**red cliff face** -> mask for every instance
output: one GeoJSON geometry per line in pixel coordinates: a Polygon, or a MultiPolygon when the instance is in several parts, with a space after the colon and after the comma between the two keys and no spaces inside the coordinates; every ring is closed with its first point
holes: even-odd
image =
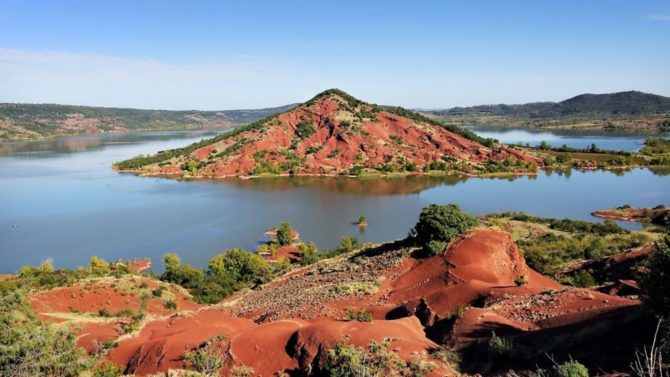
{"type": "Polygon", "coordinates": [[[332,90],[323,93],[308,102],[280,115],[270,118],[231,137],[215,139],[212,143],[189,153],[158,164],[146,166],[139,172],[150,175],[172,175],[185,173],[193,177],[212,178],[234,176],[251,176],[265,173],[282,174],[348,174],[355,170],[385,171],[422,171],[426,165],[437,162],[446,164],[454,170],[466,170],[492,162],[506,161],[517,163],[522,160],[525,164],[541,165],[543,161],[504,145],[494,144],[488,147],[460,135],[416,113],[404,112],[405,116],[357,100],[340,91],[332,90]],[[189,162],[198,168],[192,169],[186,168],[189,162]]]}

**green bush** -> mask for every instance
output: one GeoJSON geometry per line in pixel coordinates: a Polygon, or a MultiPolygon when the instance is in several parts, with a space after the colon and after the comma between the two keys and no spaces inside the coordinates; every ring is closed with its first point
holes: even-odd
{"type": "Polygon", "coordinates": [[[301,265],[308,265],[314,263],[319,260],[319,256],[317,246],[312,241],[307,244],[301,243],[298,247],[300,251],[299,255],[301,260],[301,265]]]}
{"type": "Polygon", "coordinates": [[[657,316],[666,318],[670,317],[670,287],[670,236],[666,236],[663,240],[656,242],[656,250],[650,256],[647,263],[648,272],[641,281],[641,287],[644,291],[646,295],[645,305],[657,316]]]}
{"type": "Polygon", "coordinates": [[[265,259],[256,254],[250,253],[242,249],[230,249],[212,258],[209,263],[208,276],[214,275],[220,277],[229,277],[233,280],[239,283],[263,283],[268,281],[271,277],[271,268],[265,259]]]}
{"type": "Polygon", "coordinates": [[[89,269],[90,272],[94,274],[100,275],[104,275],[110,272],[110,264],[106,261],[96,256],[92,256],[90,260],[89,269]]]}
{"type": "Polygon", "coordinates": [[[316,130],[313,124],[313,122],[309,121],[311,122],[302,122],[298,124],[295,131],[298,137],[303,140],[308,138],[312,135],[316,133],[316,130]]]}
{"type": "Polygon", "coordinates": [[[441,254],[445,251],[447,244],[446,242],[442,241],[434,240],[430,240],[426,246],[426,249],[429,256],[436,256],[441,254]]]}
{"type": "Polygon", "coordinates": [[[571,361],[556,365],[555,365],[551,375],[554,377],[588,377],[589,373],[588,369],[582,364],[576,361],[571,360],[571,361]]]}
{"type": "Polygon", "coordinates": [[[206,376],[216,376],[220,375],[220,370],[225,366],[225,355],[218,342],[220,340],[226,337],[222,335],[212,338],[196,349],[187,353],[185,356],[185,361],[190,368],[206,376]]]}
{"type": "Polygon", "coordinates": [[[329,362],[325,367],[326,374],[332,377],[388,376],[403,376],[422,377],[428,375],[435,367],[435,365],[420,358],[407,362],[403,360],[394,352],[388,349],[390,344],[387,342],[380,344],[372,340],[367,348],[357,347],[350,344],[338,344],[334,348],[329,350],[328,355],[329,362]]]}
{"type": "Polygon", "coordinates": [[[357,309],[359,310],[347,310],[345,318],[346,321],[369,322],[371,322],[373,319],[372,315],[368,312],[362,309],[357,309]]]}
{"type": "Polygon", "coordinates": [[[276,236],[277,243],[281,246],[286,246],[292,244],[293,240],[293,230],[291,225],[288,221],[283,223],[281,223],[279,229],[277,229],[276,236]]]}
{"type": "Polygon", "coordinates": [[[418,221],[413,230],[413,234],[417,242],[421,245],[427,246],[430,241],[439,241],[447,243],[455,237],[478,224],[477,220],[472,216],[461,211],[459,207],[453,204],[445,205],[433,205],[423,208],[418,221]]]}
{"type": "Polygon", "coordinates": [[[513,345],[511,341],[501,337],[492,332],[492,334],[488,342],[488,347],[489,355],[494,359],[498,358],[509,357],[513,349],[513,345]]]}

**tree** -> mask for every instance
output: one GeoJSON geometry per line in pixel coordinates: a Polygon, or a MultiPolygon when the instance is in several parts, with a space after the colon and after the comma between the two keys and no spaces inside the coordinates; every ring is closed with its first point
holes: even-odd
{"type": "Polygon", "coordinates": [[[163,260],[166,271],[174,271],[180,266],[181,262],[180,257],[173,253],[167,253],[169,254],[165,254],[163,260]]]}
{"type": "Polygon", "coordinates": [[[427,246],[430,241],[439,241],[447,243],[452,239],[478,224],[477,219],[469,214],[462,212],[458,206],[454,204],[444,205],[436,205],[434,204],[422,209],[419,219],[412,232],[416,240],[420,245],[427,246]]]}
{"type": "Polygon", "coordinates": [[[276,232],[276,237],[277,241],[280,246],[285,246],[290,245],[293,241],[293,230],[291,225],[289,222],[285,222],[281,224],[279,228],[276,232]]]}
{"type": "Polygon", "coordinates": [[[89,269],[90,272],[99,275],[103,275],[109,273],[110,269],[110,264],[106,261],[96,256],[92,256],[90,260],[89,269]]]}
{"type": "Polygon", "coordinates": [[[646,294],[646,299],[645,303],[653,313],[660,317],[670,318],[670,289],[670,236],[666,236],[663,240],[656,242],[656,249],[650,256],[648,262],[649,271],[641,282],[641,286],[646,294]]]}
{"type": "Polygon", "coordinates": [[[242,249],[230,249],[212,258],[209,263],[208,276],[214,275],[221,277],[228,276],[235,281],[244,283],[249,282],[260,283],[267,282],[271,276],[271,270],[267,262],[263,258],[258,255],[250,253],[242,249]]]}
{"type": "Polygon", "coordinates": [[[647,264],[649,270],[642,280],[640,285],[646,295],[645,304],[648,310],[659,322],[660,332],[659,351],[666,360],[670,355],[670,327],[667,322],[662,320],[670,317],[670,283],[670,236],[666,236],[663,240],[656,241],[656,249],[649,257],[647,264]]]}
{"type": "Polygon", "coordinates": [[[336,250],[337,250],[338,254],[348,253],[351,252],[359,246],[359,244],[358,240],[354,237],[342,237],[340,241],[336,250]]]}
{"type": "Polygon", "coordinates": [[[319,258],[317,246],[311,241],[307,244],[301,243],[298,247],[300,251],[301,264],[308,265],[316,262],[319,258]]]}

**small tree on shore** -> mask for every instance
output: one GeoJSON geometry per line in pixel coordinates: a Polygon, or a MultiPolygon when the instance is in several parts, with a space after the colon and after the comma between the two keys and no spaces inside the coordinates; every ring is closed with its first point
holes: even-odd
{"type": "Polygon", "coordinates": [[[276,237],[277,243],[281,246],[285,246],[290,245],[293,241],[293,230],[291,225],[289,222],[285,222],[281,224],[279,228],[276,232],[276,237]]]}

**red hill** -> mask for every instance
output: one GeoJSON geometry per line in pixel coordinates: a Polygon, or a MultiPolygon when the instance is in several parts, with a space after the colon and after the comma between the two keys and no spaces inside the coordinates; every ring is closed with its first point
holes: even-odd
{"type": "Polygon", "coordinates": [[[309,101],[281,114],[267,118],[236,130],[180,149],[165,151],[153,156],[142,156],[115,164],[116,169],[147,175],[164,175],[200,178],[218,178],[234,176],[254,176],[264,174],[289,175],[356,175],[366,172],[421,172],[433,169],[465,172],[475,174],[488,163],[504,162],[522,166],[541,165],[541,160],[514,149],[477,136],[473,133],[456,127],[445,126],[425,116],[400,108],[384,108],[363,102],[337,89],[331,89],[319,94],[309,101]]]}

